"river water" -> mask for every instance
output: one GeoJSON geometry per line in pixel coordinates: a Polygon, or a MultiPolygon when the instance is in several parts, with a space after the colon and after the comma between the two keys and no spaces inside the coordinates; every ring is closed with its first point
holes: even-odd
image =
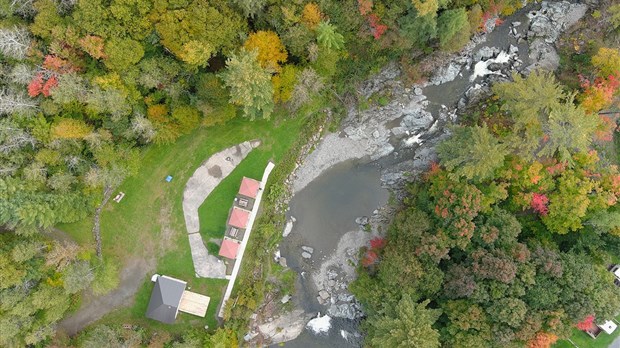
{"type": "MultiPolygon", "coordinates": [[[[381,186],[381,167],[390,166],[397,162],[412,158],[414,150],[399,149],[396,143],[396,152],[374,163],[367,160],[349,161],[336,165],[327,170],[294,196],[290,203],[289,217],[293,216],[297,220],[292,231],[288,237],[284,238],[280,246],[282,256],[286,258],[288,265],[299,274],[295,302],[308,313],[324,312],[326,307],[317,302],[317,289],[311,275],[335,250],[341,237],[348,232],[360,229],[354,220],[360,216],[370,216],[374,211],[388,202],[389,192],[381,186]],[[315,249],[310,259],[302,258],[302,246],[310,246],[315,249]]],[[[430,104],[425,108],[436,117],[437,113],[447,108],[454,108],[467,89],[475,83],[469,80],[473,69],[463,69],[459,75],[452,81],[423,88],[423,92],[430,104]]],[[[362,340],[358,337],[346,341],[342,335],[342,331],[355,332],[359,323],[344,319],[333,319],[329,334],[317,335],[305,329],[296,340],[283,343],[284,347],[360,347],[362,340]]],[[[486,40],[473,49],[474,53],[483,46],[496,47],[507,52],[511,44],[519,48],[519,57],[525,65],[529,64],[527,55],[528,47],[526,41],[519,42],[509,34],[512,22],[518,21],[526,29],[529,21],[525,14],[532,8],[528,6],[507,19],[505,23],[486,35],[486,40]]]]}

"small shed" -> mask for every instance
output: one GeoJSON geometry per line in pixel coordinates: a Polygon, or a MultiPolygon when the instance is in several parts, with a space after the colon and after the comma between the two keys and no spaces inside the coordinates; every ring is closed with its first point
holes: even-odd
{"type": "Polygon", "coordinates": [[[243,177],[241,183],[240,189],[239,190],[239,194],[252,199],[255,199],[258,193],[260,186],[260,182],[254,179],[243,177]]]}
{"type": "Polygon", "coordinates": [[[236,258],[240,244],[239,242],[228,238],[224,238],[224,240],[223,240],[219,251],[219,255],[225,257],[229,259],[236,259],[236,258]]]}
{"type": "Polygon", "coordinates": [[[187,284],[186,282],[167,276],[156,276],[155,285],[152,291],[151,296],[147,310],[146,317],[166,323],[174,323],[179,310],[179,305],[187,284]]]}
{"type": "Polygon", "coordinates": [[[238,228],[243,229],[245,229],[249,220],[250,212],[233,206],[230,216],[229,215],[228,225],[238,228]]]}

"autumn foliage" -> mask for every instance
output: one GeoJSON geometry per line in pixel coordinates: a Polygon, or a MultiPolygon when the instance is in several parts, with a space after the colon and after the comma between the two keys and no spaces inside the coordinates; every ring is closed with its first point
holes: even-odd
{"type": "Polygon", "coordinates": [[[594,321],[594,317],[593,315],[589,315],[580,322],[576,324],[576,327],[580,330],[585,330],[589,328],[593,325],[594,321]]]}
{"type": "Polygon", "coordinates": [[[581,76],[580,77],[583,92],[581,96],[581,104],[587,113],[595,113],[611,105],[615,94],[620,86],[620,82],[615,75],[610,75],[605,78],[596,78],[593,82],[581,76]]]}
{"type": "Polygon", "coordinates": [[[385,32],[388,28],[386,25],[380,23],[380,19],[375,13],[368,15],[368,21],[371,28],[371,32],[373,36],[375,39],[379,39],[385,32]]]}
{"type": "Polygon", "coordinates": [[[276,33],[272,31],[260,31],[250,34],[243,47],[248,51],[256,50],[258,53],[257,59],[263,68],[269,69],[275,72],[279,72],[281,69],[280,64],[286,61],[287,57],[287,51],[276,33]]]}
{"type": "Polygon", "coordinates": [[[548,348],[552,346],[558,339],[558,338],[555,334],[544,332],[538,332],[534,337],[533,339],[528,342],[528,348],[548,348]]]}
{"type": "Polygon", "coordinates": [[[82,120],[67,118],[63,118],[53,125],[51,129],[52,138],[69,139],[81,139],[92,132],[92,127],[88,125],[82,120]]]}
{"type": "Polygon", "coordinates": [[[303,24],[307,26],[308,28],[313,29],[318,25],[321,20],[323,16],[319,7],[316,3],[309,3],[304,6],[302,12],[302,16],[301,20],[303,24]]]}
{"type": "Polygon", "coordinates": [[[386,244],[386,239],[379,237],[374,237],[370,242],[370,249],[366,251],[366,252],[361,262],[364,267],[368,267],[376,263],[379,257],[380,251],[384,248],[386,244]]]}
{"type": "Polygon", "coordinates": [[[96,59],[105,58],[107,57],[104,52],[104,42],[103,38],[97,36],[89,35],[79,39],[79,43],[82,49],[92,57],[96,59]]]}
{"type": "Polygon", "coordinates": [[[539,214],[543,216],[547,215],[549,211],[548,206],[549,200],[547,196],[543,194],[535,193],[532,196],[531,203],[531,207],[539,214]]]}
{"type": "Polygon", "coordinates": [[[46,80],[44,78],[42,73],[38,73],[28,85],[28,92],[29,96],[34,97],[38,96],[40,93],[46,97],[50,97],[50,90],[54,87],[58,85],[58,81],[57,76],[53,75],[46,80]]]}

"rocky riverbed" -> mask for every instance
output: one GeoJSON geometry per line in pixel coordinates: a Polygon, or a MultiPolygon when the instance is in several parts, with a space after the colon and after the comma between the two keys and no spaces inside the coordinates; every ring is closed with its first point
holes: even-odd
{"type": "MultiPolygon", "coordinates": [[[[536,69],[555,70],[560,62],[554,44],[561,33],[584,16],[588,8],[587,4],[563,2],[548,2],[525,8],[509,18],[500,26],[493,28],[495,21],[489,21],[490,32],[476,37],[464,50],[445,61],[428,82],[408,87],[399,80],[401,73],[396,64],[389,65],[359,88],[359,94],[368,98],[374,93],[383,92],[394,97],[388,105],[362,111],[352,108],[343,123],[341,131],[325,135],[313,152],[308,155],[293,176],[291,208],[279,256],[285,257],[285,263],[300,273],[298,291],[292,299],[302,311],[298,318],[303,321],[319,312],[337,320],[357,321],[363,316],[363,311],[348,290],[348,284],[354,279],[359,248],[367,244],[370,239],[381,234],[391,215],[390,208],[371,197],[350,199],[338,206],[331,207],[334,217],[315,205],[296,210],[297,201],[325,191],[357,192],[359,184],[342,181],[335,186],[329,182],[373,167],[376,182],[362,181],[372,195],[381,195],[381,188],[390,190],[398,198],[405,183],[422,173],[436,157],[434,146],[449,134],[446,125],[455,121],[459,112],[488,95],[492,83],[508,80],[514,72],[526,74],[536,69]],[[320,218],[327,220],[344,215],[350,221],[330,226],[320,222],[320,218]],[[334,167],[343,162],[350,163],[346,173],[333,174],[334,167]],[[309,220],[314,222],[315,228],[303,224],[309,220]],[[341,209],[348,209],[346,213],[339,214],[341,209]],[[351,216],[352,212],[359,213],[356,217],[351,216]],[[320,217],[307,218],[313,214],[320,217]]],[[[335,326],[322,340],[318,336],[304,331],[300,341],[292,341],[286,346],[356,346],[361,341],[350,325],[346,330],[335,326]]],[[[274,343],[284,341],[263,331],[263,338],[274,343]]],[[[297,325],[295,329],[302,333],[303,326],[297,325]]],[[[287,341],[294,335],[288,329],[287,341]]],[[[321,323],[330,322],[323,317],[321,323]]]]}

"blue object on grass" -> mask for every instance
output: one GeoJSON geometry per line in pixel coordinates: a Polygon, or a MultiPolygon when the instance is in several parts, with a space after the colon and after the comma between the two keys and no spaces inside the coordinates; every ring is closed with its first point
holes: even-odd
{"type": "Polygon", "coordinates": [[[169,175],[164,179],[168,182],[171,182],[173,178],[173,177],[169,175]]]}

